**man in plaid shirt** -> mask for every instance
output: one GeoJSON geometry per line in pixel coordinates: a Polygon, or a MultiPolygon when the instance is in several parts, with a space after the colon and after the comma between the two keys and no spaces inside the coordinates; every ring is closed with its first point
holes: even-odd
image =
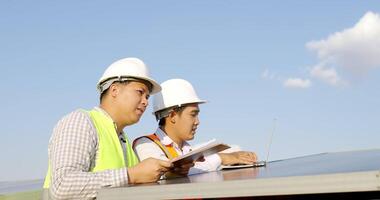
{"type": "MultiPolygon", "coordinates": [[[[45,181],[43,198],[56,199],[95,199],[99,189],[109,187],[118,187],[130,184],[152,182],[157,181],[166,171],[173,170],[170,162],[151,158],[139,163],[138,159],[132,149],[128,139],[122,130],[127,126],[137,123],[148,105],[149,95],[161,91],[160,87],[149,75],[148,69],[142,61],[136,58],[126,58],[115,62],[109,66],[100,79],[97,86],[100,93],[100,105],[89,111],[79,109],[63,117],[56,125],[49,143],[49,169],[45,181]]],[[[190,164],[184,168],[190,168],[194,164],[190,164]]]]}

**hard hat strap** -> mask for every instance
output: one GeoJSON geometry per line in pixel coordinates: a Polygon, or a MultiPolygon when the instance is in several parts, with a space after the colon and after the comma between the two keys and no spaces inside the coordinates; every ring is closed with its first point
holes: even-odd
{"type": "Polygon", "coordinates": [[[105,80],[101,83],[98,85],[98,89],[100,93],[101,94],[110,87],[113,83],[118,82],[132,81],[136,81],[140,82],[144,80],[142,80],[137,78],[126,76],[120,76],[116,77],[112,77],[105,80]]]}
{"type": "Polygon", "coordinates": [[[168,116],[169,116],[170,113],[174,111],[176,112],[180,112],[185,106],[182,104],[178,105],[159,111],[158,110],[155,114],[156,120],[159,121],[159,120],[168,116]]]}
{"type": "Polygon", "coordinates": [[[159,111],[155,113],[156,120],[158,121],[163,118],[167,117],[170,113],[171,111],[172,113],[172,109],[164,109],[166,110],[159,111]]]}

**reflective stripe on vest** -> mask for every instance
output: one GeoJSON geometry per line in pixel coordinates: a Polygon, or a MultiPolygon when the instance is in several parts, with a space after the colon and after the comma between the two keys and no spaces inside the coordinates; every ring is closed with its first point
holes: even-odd
{"type": "Polygon", "coordinates": [[[134,140],[133,145],[134,149],[135,148],[136,142],[138,139],[145,137],[151,140],[160,147],[163,152],[165,153],[166,157],[170,160],[174,158],[179,156],[177,152],[172,145],[163,145],[160,140],[156,134],[152,134],[150,135],[142,136],[134,140]]]}
{"type": "MultiPolygon", "coordinates": [[[[97,157],[95,163],[95,167],[90,172],[95,172],[107,170],[112,169],[118,169],[126,167],[123,151],[121,144],[115,129],[114,123],[111,118],[107,116],[102,112],[98,110],[94,109],[90,111],[84,111],[89,115],[94,126],[96,130],[98,138],[98,152],[96,153],[97,157]]],[[[131,146],[131,144],[126,136],[126,141],[125,143],[126,147],[127,167],[131,167],[136,165],[139,161],[131,146]]],[[[49,188],[50,184],[50,179],[51,175],[50,164],[47,173],[44,184],[43,188],[49,188]]]]}

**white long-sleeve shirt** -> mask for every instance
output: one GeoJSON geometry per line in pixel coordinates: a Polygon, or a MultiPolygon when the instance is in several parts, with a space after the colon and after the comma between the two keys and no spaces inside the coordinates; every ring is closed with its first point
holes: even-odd
{"type": "MultiPolygon", "coordinates": [[[[145,137],[143,137],[136,140],[134,149],[141,162],[142,161],[150,157],[163,160],[168,160],[165,154],[157,144],[151,140],[145,137]]],[[[220,167],[221,163],[221,159],[218,154],[214,154],[206,157],[204,162],[196,162],[194,166],[189,171],[189,175],[206,172],[215,171],[220,167]]],[[[185,142],[183,144],[182,149],[162,130],[159,127],[155,132],[158,137],[163,145],[172,145],[176,152],[180,155],[186,154],[192,150],[192,148],[189,143],[185,142]]]]}

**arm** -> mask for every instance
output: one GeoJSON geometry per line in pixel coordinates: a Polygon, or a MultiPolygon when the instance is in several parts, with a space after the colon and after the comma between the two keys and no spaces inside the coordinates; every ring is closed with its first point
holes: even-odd
{"type": "Polygon", "coordinates": [[[148,158],[154,158],[162,160],[168,160],[168,159],[165,154],[157,144],[156,144],[151,140],[147,138],[144,137],[137,139],[136,144],[134,150],[140,161],[142,161],[148,158]]]}
{"type": "MultiPolygon", "coordinates": [[[[165,154],[159,146],[151,140],[147,138],[143,137],[138,139],[135,142],[136,144],[134,149],[140,161],[143,161],[150,158],[154,158],[167,161],[169,160],[166,156],[165,154]]],[[[188,174],[189,168],[194,166],[194,164],[193,163],[189,163],[179,167],[177,167],[170,169],[170,171],[166,173],[164,177],[161,178],[170,178],[182,176],[186,176],[188,174]]]]}
{"type": "Polygon", "coordinates": [[[205,157],[203,162],[196,162],[194,167],[190,168],[189,172],[189,176],[190,175],[207,172],[216,171],[219,167],[221,164],[221,159],[219,155],[218,154],[215,154],[205,157]]]}
{"type": "Polygon", "coordinates": [[[257,161],[257,157],[255,153],[254,152],[242,151],[236,151],[238,152],[224,153],[219,153],[220,158],[221,156],[222,164],[225,165],[244,164],[252,164],[252,163],[257,161]]]}
{"type": "MultiPolygon", "coordinates": [[[[134,149],[140,161],[142,161],[148,158],[155,158],[163,160],[168,160],[168,159],[163,151],[153,141],[147,138],[144,137],[140,138],[136,141],[135,149],[134,149]]],[[[218,154],[216,154],[205,157],[205,161],[201,162],[196,162],[194,166],[195,167],[191,167],[188,173],[189,175],[207,172],[214,171],[221,165],[221,159],[218,154]]]]}
{"type": "Polygon", "coordinates": [[[52,171],[51,184],[49,190],[49,195],[55,199],[93,198],[97,196],[97,190],[103,187],[114,187],[126,185],[128,184],[127,168],[112,170],[108,170],[94,173],[89,171],[95,166],[96,152],[98,147],[97,134],[87,114],[81,111],[75,111],[62,119],[56,126],[49,144],[49,158],[52,171]]]}

